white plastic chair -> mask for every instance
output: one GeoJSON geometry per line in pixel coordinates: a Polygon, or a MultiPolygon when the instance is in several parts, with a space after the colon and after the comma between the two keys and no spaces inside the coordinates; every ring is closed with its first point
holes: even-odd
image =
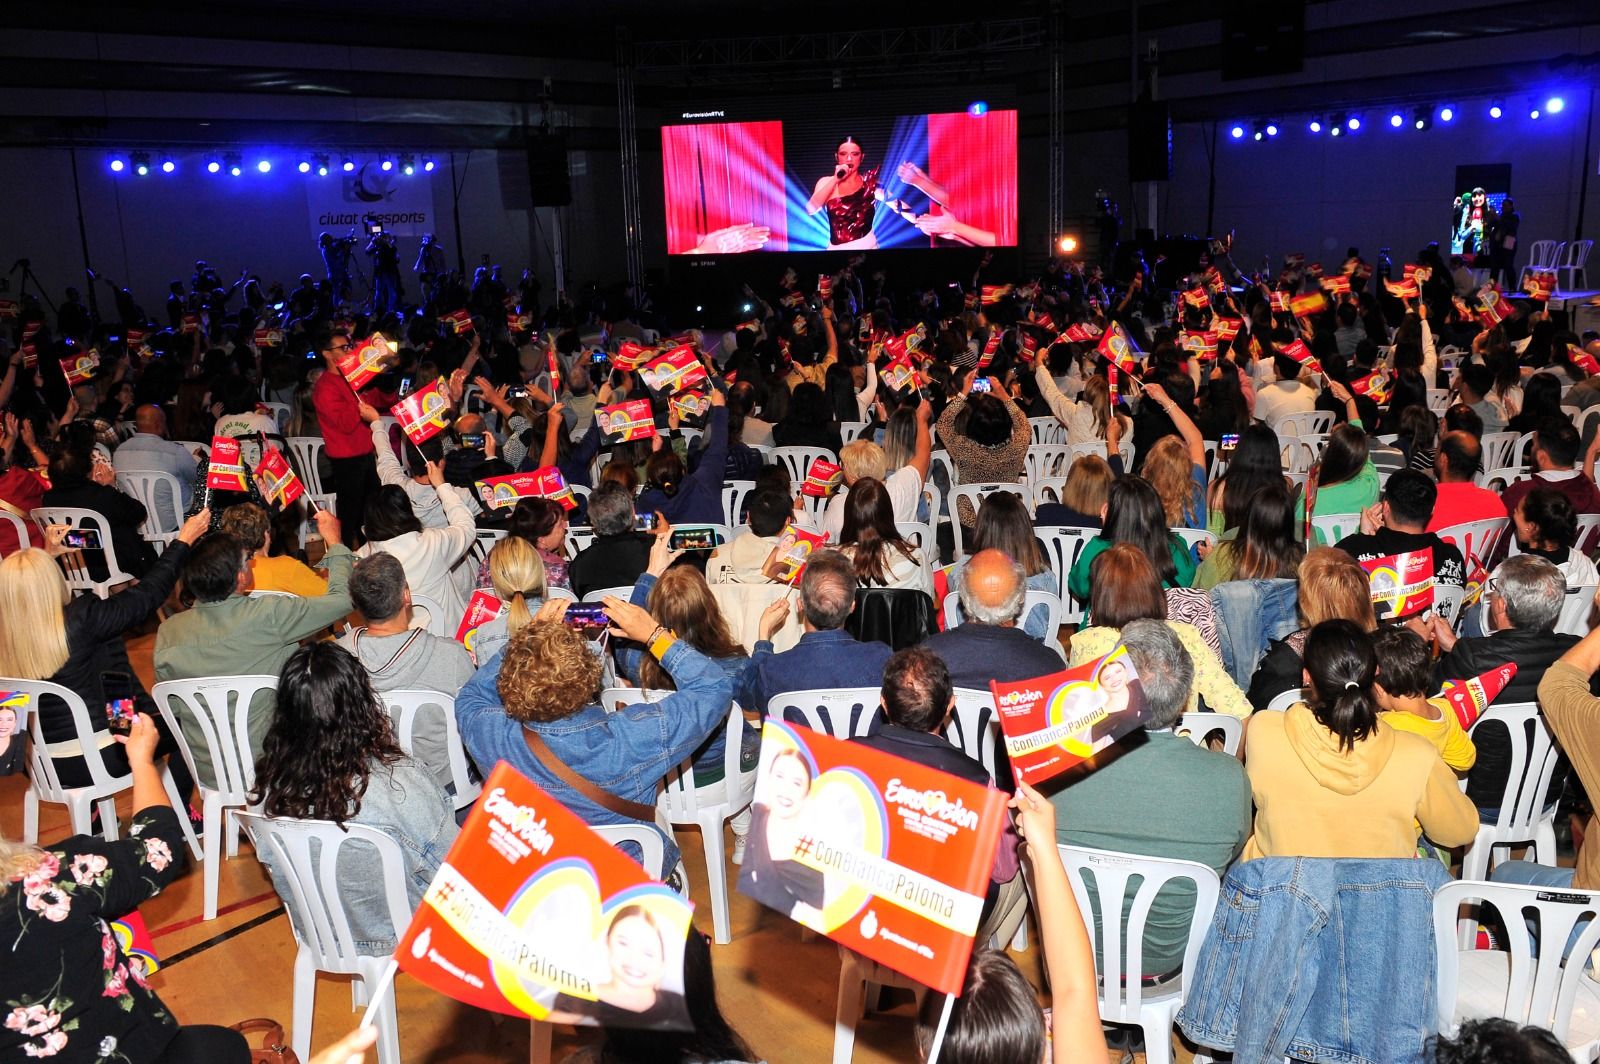
{"type": "Polygon", "coordinates": [[[642,858],[640,864],[646,873],[659,881],[665,879],[669,870],[664,869],[665,851],[662,833],[654,828],[643,824],[614,824],[586,825],[594,832],[615,846],[625,843],[632,843],[640,847],[642,858]]]}
{"type": "Polygon", "coordinates": [[[1295,704],[1309,699],[1309,690],[1297,687],[1282,692],[1273,698],[1266,707],[1266,711],[1285,711],[1295,704]]]}
{"type": "Polygon", "coordinates": [[[1361,515],[1357,513],[1315,515],[1311,522],[1316,535],[1323,545],[1333,546],[1346,537],[1359,532],[1361,515]]]}
{"type": "Polygon", "coordinates": [[[1463,587],[1455,585],[1444,585],[1436,583],[1433,589],[1434,602],[1432,610],[1458,631],[1461,618],[1461,606],[1466,591],[1463,587]]]}
{"type": "Polygon", "coordinates": [[[1071,447],[1065,444],[1051,443],[1035,443],[1024,455],[1024,479],[1031,484],[1036,484],[1043,479],[1057,477],[1065,477],[1075,456],[1071,447]]]}
{"type": "MultiPolygon", "coordinates": [[[[204,442],[196,441],[178,440],[177,442],[192,454],[199,452],[209,459],[211,451],[210,442],[204,442]]],[[[315,437],[318,443],[322,442],[321,437],[315,437]]]]}
{"type": "Polygon", "coordinates": [[[1426,388],[1426,403],[1428,410],[1441,418],[1450,407],[1450,393],[1448,389],[1432,388],[1426,388]]]}
{"type": "Polygon", "coordinates": [[[1488,721],[1498,722],[1510,736],[1510,768],[1495,823],[1481,823],[1476,837],[1461,860],[1463,879],[1484,879],[1494,865],[1509,859],[1512,843],[1530,843],[1538,864],[1555,866],[1554,805],[1546,806],[1545,798],[1560,755],[1535,702],[1490,705],[1468,731],[1471,737],[1488,721]],[[1531,723],[1532,739],[1527,735],[1531,723]]]}
{"type": "Polygon", "coordinates": [[[412,592],[411,596],[413,612],[412,620],[408,627],[425,629],[431,634],[453,639],[460,617],[449,617],[441,605],[427,596],[412,592]]]}
{"type": "Polygon", "coordinates": [[[96,511],[69,507],[40,507],[30,511],[30,516],[41,526],[66,524],[76,528],[94,528],[99,535],[106,572],[105,579],[96,580],[92,577],[81,552],[69,552],[58,557],[66,583],[73,592],[90,591],[102,600],[109,597],[111,588],[135,580],[134,576],[124,571],[117,559],[108,520],[96,511]]]}
{"type": "Polygon", "coordinates": [[[509,533],[506,529],[488,528],[480,528],[476,530],[475,542],[468,555],[474,570],[486,560],[489,554],[498,543],[507,537],[509,533]]]}
{"type": "Polygon", "coordinates": [[[1482,453],[1481,468],[1492,469],[1517,465],[1513,460],[1520,434],[1512,432],[1493,432],[1483,434],[1481,438],[1482,453]]]}
{"type": "Polygon", "coordinates": [[[407,754],[417,758],[437,778],[434,769],[438,767],[416,753],[415,737],[420,718],[426,724],[429,718],[438,717],[441,723],[444,751],[454,789],[453,802],[457,812],[470,806],[481,793],[481,783],[474,779],[465,749],[458,730],[453,697],[445,693],[422,689],[379,691],[379,696],[391,718],[397,742],[407,754]]]}
{"type": "Polygon", "coordinates": [[[971,508],[974,518],[981,507],[982,500],[992,494],[1004,491],[1018,495],[1030,513],[1034,508],[1033,493],[1027,484],[1018,482],[991,482],[972,484],[952,484],[950,496],[950,514],[954,535],[954,554],[957,561],[966,556],[966,552],[960,506],[960,500],[965,499],[971,508]]]}
{"type": "Polygon", "coordinates": [[[1179,732],[1188,736],[1197,746],[1206,747],[1211,734],[1221,732],[1223,753],[1236,755],[1243,738],[1244,724],[1241,719],[1224,714],[1211,712],[1187,712],[1182,715],[1179,732]]]}
{"type": "Polygon", "coordinates": [[[1554,240],[1539,240],[1531,243],[1527,264],[1520,271],[1518,284],[1519,289],[1530,272],[1548,272],[1555,268],[1558,242],[1554,240]]]}
{"type": "Polygon", "coordinates": [[[184,519],[180,511],[182,503],[181,487],[176,477],[169,473],[158,471],[117,471],[114,477],[119,490],[136,499],[146,508],[147,518],[140,526],[140,535],[162,552],[175,539],[184,519]],[[159,505],[160,494],[157,490],[158,486],[167,487],[166,506],[159,505]]]}
{"type": "Polygon", "coordinates": [[[1086,612],[1086,604],[1080,604],[1069,595],[1067,585],[1069,573],[1090,540],[1100,535],[1100,529],[1074,526],[1035,526],[1035,536],[1044,545],[1048,562],[1058,578],[1058,595],[1063,605],[1062,623],[1075,625],[1083,620],[1086,612]]]}
{"type": "Polygon", "coordinates": [[[161,716],[176,739],[201,796],[204,874],[203,920],[216,918],[223,842],[226,835],[226,857],[238,856],[238,823],[234,810],[249,808],[248,792],[253,788],[256,751],[252,749],[249,729],[251,702],[258,691],[276,691],[277,676],[245,675],[167,681],[156,684],[150,693],[161,716]],[[192,721],[202,737],[213,772],[208,779],[198,768],[192,747],[180,725],[180,712],[175,702],[182,707],[181,718],[192,721]]]}
{"type": "Polygon", "coordinates": [[[755,482],[751,480],[736,480],[724,480],[722,492],[724,523],[731,528],[736,528],[744,524],[742,513],[746,500],[755,491],[755,482]]]}
{"type": "MultiPolygon", "coordinates": [[[[120,831],[114,796],[133,787],[132,775],[112,776],[97,741],[106,733],[93,731],[85,701],[76,692],[56,683],[0,677],[0,689],[27,694],[29,704],[18,712],[18,732],[12,741],[19,741],[25,726],[29,738],[28,761],[29,788],[24,792],[23,819],[23,841],[37,844],[40,801],[67,805],[73,834],[92,835],[92,808],[99,806],[102,838],[115,842],[120,831]],[[91,784],[69,788],[61,782],[46,742],[38,711],[43,695],[58,697],[66,706],[91,784]]],[[[175,808],[184,808],[185,797],[180,796],[165,764],[161,770],[163,785],[175,808]]],[[[194,856],[200,856],[200,845],[186,816],[178,817],[194,856]]]]}
{"type": "Polygon", "coordinates": [[[867,429],[869,423],[865,421],[843,421],[839,423],[842,442],[848,443],[860,438],[867,429]]]}
{"type": "Polygon", "coordinates": [[[580,601],[584,603],[601,603],[605,597],[616,597],[628,602],[633,592],[634,585],[630,585],[611,587],[593,590],[582,597],[580,601]]]}
{"type": "Polygon", "coordinates": [[[1509,524],[1509,518],[1492,518],[1449,526],[1436,532],[1440,538],[1457,547],[1471,571],[1473,559],[1486,563],[1492,557],[1501,537],[1509,524]]]}
{"type": "Polygon", "coordinates": [[[1280,438],[1280,458],[1285,472],[1300,473],[1308,472],[1316,463],[1326,444],[1327,434],[1308,434],[1299,437],[1289,436],[1280,438]]]}
{"type": "MultiPolygon", "coordinates": [[[[657,803],[658,813],[674,826],[697,825],[703,838],[707,879],[710,888],[715,941],[720,944],[731,942],[731,923],[725,854],[724,823],[750,805],[756,785],[756,767],[743,771],[741,765],[742,740],[746,726],[742,709],[735,702],[730,708],[724,729],[723,779],[699,787],[694,780],[692,756],[667,772],[657,803]]],[[[603,705],[608,708],[659,700],[671,692],[615,687],[602,693],[603,705]]]]}
{"type": "Polygon", "coordinates": [[[1522,467],[1504,466],[1504,467],[1485,469],[1474,475],[1474,481],[1477,486],[1490,490],[1503,491],[1512,484],[1520,481],[1532,479],[1532,474],[1522,467]]]}
{"type": "Polygon", "coordinates": [[[1273,425],[1274,430],[1280,438],[1286,436],[1303,436],[1315,434],[1326,434],[1332,430],[1334,419],[1333,413],[1326,411],[1310,411],[1287,414],[1278,418],[1273,425]]]}
{"type": "Polygon", "coordinates": [[[775,695],[768,702],[767,715],[787,722],[791,713],[800,718],[800,722],[811,729],[838,739],[847,739],[854,735],[867,735],[880,706],[881,689],[877,687],[862,688],[811,689],[775,695]]]}
{"type": "Polygon", "coordinates": [[[992,693],[985,690],[956,687],[951,691],[955,700],[955,708],[943,734],[950,743],[981,763],[993,779],[996,773],[997,745],[1002,739],[992,693]]]}
{"type": "Polygon", "coordinates": [[[26,518],[0,509],[0,524],[9,524],[14,530],[19,550],[30,547],[32,534],[37,531],[37,527],[31,517],[26,518]]]}
{"type": "Polygon", "coordinates": [[[1047,503],[1060,503],[1063,496],[1068,478],[1064,476],[1052,477],[1030,478],[1029,482],[1034,494],[1035,509],[1047,503]]]}
{"type": "Polygon", "coordinates": [[[291,407],[287,404],[278,402],[264,401],[258,405],[265,407],[273,417],[279,434],[285,434],[292,415],[291,407]]]}
{"type": "Polygon", "coordinates": [[[1058,849],[1081,912],[1091,913],[1091,890],[1097,898],[1101,922],[1097,953],[1100,1016],[1105,1022],[1138,1025],[1144,1033],[1147,1064],[1172,1064],[1172,1024],[1185,999],[1220,893],[1220,879],[1211,868],[1196,862],[1129,855],[1060,844],[1058,849]],[[1144,976],[1164,974],[1144,971],[1143,940],[1146,920],[1160,890],[1169,882],[1186,880],[1194,885],[1195,899],[1181,973],[1157,987],[1144,986],[1144,976]],[[1126,925],[1122,921],[1124,903],[1136,878],[1126,925]]]}
{"type": "Polygon", "coordinates": [[[1567,887],[1557,891],[1533,885],[1463,880],[1446,884],[1433,895],[1433,920],[1436,948],[1437,1024],[1441,1034],[1452,1035],[1463,1020],[1502,1016],[1517,1024],[1547,1027],[1567,1048],[1574,1061],[1589,1062],[1600,1056],[1600,987],[1584,972],[1600,937],[1600,895],[1567,887]],[[1462,906],[1475,903],[1495,909],[1508,936],[1508,949],[1450,948],[1450,929],[1462,906]],[[1538,955],[1534,957],[1533,938],[1526,922],[1537,913],[1538,955]],[[1581,921],[1587,924],[1572,940],[1573,930],[1581,921]]]}
{"type": "Polygon", "coordinates": [[[1595,242],[1591,239],[1572,241],[1568,246],[1564,260],[1555,267],[1555,271],[1558,275],[1565,274],[1565,279],[1561,284],[1562,291],[1569,292],[1577,289],[1576,277],[1579,272],[1583,273],[1587,285],[1586,263],[1595,242]]]}
{"type": "MultiPolygon", "coordinates": [[[[1060,597],[1051,592],[1032,589],[1027,589],[1021,617],[1027,618],[1036,607],[1044,607],[1046,611],[1045,631],[1041,639],[1046,646],[1060,653],[1059,636],[1064,610],[1060,597]]],[[[957,594],[952,591],[944,600],[943,611],[945,626],[947,630],[963,623],[964,617],[957,594]]]]}
{"type": "Polygon", "coordinates": [[[597,537],[592,528],[587,526],[576,526],[568,524],[564,539],[567,558],[571,559],[594,542],[597,537]]]}
{"type": "MultiPolygon", "coordinates": [[[[239,814],[259,854],[270,854],[274,867],[286,882],[290,893],[283,898],[297,946],[294,968],[293,1018],[290,1027],[291,1045],[300,1059],[309,1061],[317,972],[349,975],[354,978],[353,997],[355,1006],[365,1006],[391,958],[361,956],[338,890],[337,861],[341,848],[359,842],[377,851],[383,894],[396,935],[401,935],[413,916],[406,894],[406,866],[399,844],[382,831],[350,821],[341,826],[328,821],[272,818],[249,812],[239,814]]],[[[401,1064],[396,1007],[391,983],[377,1012],[379,1064],[401,1064]]]]}
{"type": "Polygon", "coordinates": [[[812,461],[819,459],[837,464],[837,456],[831,451],[823,448],[800,446],[779,446],[773,448],[771,457],[775,463],[782,463],[789,471],[792,484],[796,491],[806,478],[807,471],[812,461]]]}
{"type": "Polygon", "coordinates": [[[1511,459],[1507,464],[1511,466],[1521,468],[1528,467],[1531,462],[1531,451],[1535,436],[1534,432],[1526,432],[1519,435],[1515,444],[1512,449],[1511,459]]]}
{"type": "Polygon", "coordinates": [[[1064,443],[1065,427],[1053,415],[1042,417],[1029,417],[1028,422],[1030,427],[1031,441],[1034,446],[1064,443]]]}
{"type": "Polygon", "coordinates": [[[286,441],[296,472],[309,493],[320,498],[326,494],[326,489],[322,483],[318,461],[326,445],[323,437],[289,436],[286,441]]]}
{"type": "Polygon", "coordinates": [[[1592,627],[1590,617],[1594,607],[1597,588],[1597,584],[1585,584],[1568,587],[1561,611],[1555,627],[1555,632],[1575,635],[1581,638],[1589,633],[1592,627]]]}

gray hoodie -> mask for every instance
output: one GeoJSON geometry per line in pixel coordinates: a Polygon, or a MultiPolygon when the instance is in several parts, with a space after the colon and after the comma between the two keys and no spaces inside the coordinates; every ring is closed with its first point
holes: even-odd
{"type": "MultiPolygon", "coordinates": [[[[364,628],[350,630],[339,638],[338,644],[356,656],[367,670],[374,689],[380,693],[399,690],[430,690],[454,697],[475,671],[470,655],[460,643],[420,630],[385,636],[372,636],[364,628]]],[[[442,725],[422,718],[416,730],[413,754],[444,787],[450,787],[452,780],[442,725]]]]}

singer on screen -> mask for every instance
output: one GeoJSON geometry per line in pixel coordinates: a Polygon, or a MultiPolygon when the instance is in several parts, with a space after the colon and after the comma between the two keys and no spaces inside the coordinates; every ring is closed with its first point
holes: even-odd
{"type": "Polygon", "coordinates": [[[864,154],[860,145],[848,135],[835,150],[835,172],[819,179],[807,204],[807,213],[814,215],[820,210],[827,209],[832,249],[873,249],[879,247],[872,229],[876,212],[876,203],[873,193],[877,186],[877,169],[860,172],[864,154]]]}

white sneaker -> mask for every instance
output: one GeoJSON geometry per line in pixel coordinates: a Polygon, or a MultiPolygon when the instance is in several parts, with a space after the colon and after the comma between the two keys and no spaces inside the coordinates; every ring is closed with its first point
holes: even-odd
{"type": "Polygon", "coordinates": [[[746,841],[746,836],[736,834],[732,850],[731,857],[732,863],[736,865],[741,865],[745,851],[746,841]]]}

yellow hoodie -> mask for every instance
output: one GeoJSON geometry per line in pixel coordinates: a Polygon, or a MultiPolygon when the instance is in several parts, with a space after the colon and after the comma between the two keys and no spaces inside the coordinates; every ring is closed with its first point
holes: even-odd
{"type": "Polygon", "coordinates": [[[1425,738],[1396,730],[1380,719],[1374,732],[1349,750],[1340,750],[1338,738],[1318,721],[1303,702],[1282,713],[1262,712],[1252,716],[1246,736],[1245,766],[1257,809],[1253,834],[1246,844],[1240,860],[1266,856],[1298,856],[1328,858],[1400,858],[1416,856],[1418,821],[1430,839],[1444,848],[1462,845],[1474,839],[1479,821],[1475,807],[1460,790],[1455,775],[1425,738]]]}

